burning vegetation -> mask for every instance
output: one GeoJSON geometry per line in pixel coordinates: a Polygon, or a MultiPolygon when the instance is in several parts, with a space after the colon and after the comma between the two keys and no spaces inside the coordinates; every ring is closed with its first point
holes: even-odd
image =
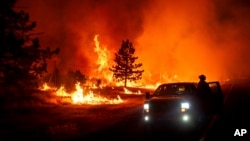
{"type": "MultiPolygon", "coordinates": [[[[98,39],[98,35],[95,35],[93,42],[95,43],[94,51],[97,55],[96,65],[96,69],[91,73],[93,77],[88,77],[83,75],[79,70],[71,73],[73,77],[73,81],[69,81],[74,84],[74,88],[67,86],[66,88],[63,83],[64,82],[60,82],[58,87],[58,83],[54,83],[49,81],[43,83],[40,89],[44,91],[55,91],[56,96],[61,97],[66,97],[71,98],[71,103],[74,104],[117,104],[125,102],[118,94],[115,98],[110,98],[104,97],[102,93],[97,94],[98,90],[106,89],[111,86],[113,89],[117,89],[117,87],[124,86],[118,93],[127,94],[141,95],[143,93],[139,89],[135,91],[130,90],[126,86],[133,87],[146,88],[146,89],[150,88],[154,89],[157,85],[142,85],[141,81],[142,77],[143,70],[138,70],[142,65],[142,63],[135,64],[135,60],[139,58],[134,56],[135,49],[132,44],[129,40],[123,41],[122,42],[120,50],[116,54],[115,52],[115,57],[114,62],[110,62],[110,58],[112,58],[111,54],[106,48],[101,46],[98,39]],[[116,63],[116,65],[112,65],[112,63],[116,63]],[[51,87],[47,85],[50,83],[51,87]],[[81,83],[78,81],[82,80],[81,83]]],[[[54,73],[60,73],[56,68],[54,73]]],[[[57,74],[56,77],[61,76],[57,74]]],[[[53,80],[54,78],[48,79],[53,80]]]]}
{"type": "Polygon", "coordinates": [[[0,19],[1,19],[0,44],[3,49],[0,54],[0,77],[3,84],[17,88],[32,86],[36,84],[43,90],[49,89],[56,92],[58,97],[67,97],[73,104],[92,104],[87,100],[91,98],[94,104],[95,98],[103,99],[107,98],[112,103],[122,103],[123,100],[119,92],[112,98],[103,97],[99,90],[124,86],[121,91],[128,94],[139,94],[144,93],[137,90],[131,91],[130,87],[154,89],[162,83],[177,81],[197,81],[197,76],[202,73],[208,75],[208,80],[222,80],[232,76],[241,76],[249,73],[248,65],[244,63],[247,57],[249,42],[247,35],[249,31],[247,18],[239,18],[249,11],[244,3],[226,4],[227,8],[220,8],[224,5],[219,2],[211,2],[207,0],[198,3],[198,7],[188,2],[154,1],[140,0],[136,1],[124,0],[117,2],[113,0],[101,1],[65,1],[61,2],[41,0],[35,1],[25,1],[8,0],[1,3],[0,19]],[[30,7],[25,9],[29,14],[22,10],[23,5],[30,7]],[[233,8],[244,10],[232,11],[233,8]],[[50,25],[43,26],[49,21],[50,25]],[[45,10],[51,14],[45,14],[45,10]],[[216,30],[220,33],[212,33],[216,30]],[[32,22],[32,18],[37,22],[32,22]]]}
{"type": "Polygon", "coordinates": [[[116,98],[110,98],[104,97],[95,93],[93,90],[85,88],[85,89],[82,87],[80,83],[76,83],[75,86],[75,90],[71,92],[67,92],[65,88],[62,85],[61,87],[57,89],[58,88],[49,87],[46,82],[41,89],[43,91],[47,91],[52,93],[56,95],[58,97],[69,98],[71,99],[67,102],[74,104],[118,104],[124,102],[124,100],[122,100],[118,94],[116,98]]]}

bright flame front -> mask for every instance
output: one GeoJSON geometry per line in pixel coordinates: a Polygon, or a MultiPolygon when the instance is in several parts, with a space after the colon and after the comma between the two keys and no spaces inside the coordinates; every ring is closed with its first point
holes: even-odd
{"type": "MultiPolygon", "coordinates": [[[[76,90],[70,93],[68,93],[64,87],[65,86],[62,86],[55,91],[55,95],[59,97],[70,97],[71,99],[71,103],[74,104],[119,104],[124,102],[124,101],[118,94],[116,98],[110,98],[104,97],[100,95],[96,95],[92,90],[85,89],[81,87],[80,83],[76,83],[75,86],[75,88],[76,90]]],[[[46,89],[41,88],[42,91],[49,91],[50,89],[48,88],[50,88],[46,83],[46,89]]]]}
{"type": "Polygon", "coordinates": [[[72,93],[72,103],[77,104],[118,104],[123,102],[123,100],[119,97],[121,96],[117,95],[117,98],[113,99],[108,99],[108,98],[96,95],[95,95],[93,91],[90,91],[86,94],[85,94],[83,89],[80,87],[80,83],[77,83],[76,86],[76,91],[72,93]]]}

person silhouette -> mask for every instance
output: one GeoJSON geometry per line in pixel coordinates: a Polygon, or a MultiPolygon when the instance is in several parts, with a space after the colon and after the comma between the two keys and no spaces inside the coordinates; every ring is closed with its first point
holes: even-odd
{"type": "Polygon", "coordinates": [[[199,80],[197,88],[198,94],[204,98],[206,98],[212,95],[210,94],[212,93],[208,83],[206,81],[206,76],[203,74],[202,73],[199,77],[200,80],[199,80]]]}
{"type": "Polygon", "coordinates": [[[201,113],[203,118],[205,118],[211,113],[211,109],[210,106],[212,101],[211,100],[212,96],[212,92],[210,88],[208,83],[206,81],[206,76],[204,74],[200,74],[202,75],[199,75],[199,81],[197,87],[198,100],[200,104],[198,104],[202,107],[200,107],[201,113]]]}

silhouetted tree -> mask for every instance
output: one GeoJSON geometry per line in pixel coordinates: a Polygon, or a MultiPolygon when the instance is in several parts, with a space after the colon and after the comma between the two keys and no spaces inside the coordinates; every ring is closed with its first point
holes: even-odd
{"type": "Polygon", "coordinates": [[[138,70],[142,65],[142,63],[135,64],[135,60],[139,58],[134,56],[135,50],[132,43],[128,40],[125,41],[123,40],[120,48],[118,52],[116,54],[115,52],[115,57],[114,61],[116,64],[111,67],[110,70],[114,73],[113,76],[117,81],[124,81],[124,85],[126,88],[127,84],[127,81],[133,81],[140,80],[142,77],[142,72],[143,74],[144,70],[138,70]]]}
{"type": "Polygon", "coordinates": [[[73,90],[74,90],[75,86],[76,83],[81,82],[79,83],[83,84],[85,83],[87,78],[86,77],[80,70],[69,70],[66,76],[65,84],[65,88],[70,91],[73,90]]]}
{"type": "Polygon", "coordinates": [[[2,0],[0,3],[0,45],[1,49],[0,54],[0,75],[2,82],[6,83],[9,85],[14,85],[18,86],[22,85],[31,86],[35,86],[39,78],[45,73],[46,73],[47,65],[46,61],[52,56],[50,55],[56,54],[60,51],[58,48],[54,50],[50,50],[50,48],[44,49],[40,48],[39,40],[36,33],[33,32],[33,30],[36,26],[36,23],[29,20],[30,19],[29,14],[23,11],[18,11],[14,10],[14,5],[15,7],[16,0],[2,0]]]}
{"type": "Polygon", "coordinates": [[[62,84],[62,80],[60,79],[62,79],[62,75],[59,69],[55,66],[54,71],[50,74],[50,78],[48,82],[52,84],[54,86],[59,88],[62,84]]]}

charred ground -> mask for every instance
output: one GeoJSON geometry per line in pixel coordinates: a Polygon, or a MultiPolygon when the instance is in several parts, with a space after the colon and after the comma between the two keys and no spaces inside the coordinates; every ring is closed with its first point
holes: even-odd
{"type": "MultiPolygon", "coordinates": [[[[20,92],[12,90],[12,93],[17,93],[2,97],[1,106],[0,132],[1,136],[1,140],[12,140],[16,139],[29,140],[66,140],[74,137],[83,136],[115,124],[128,116],[131,112],[135,110],[135,107],[139,107],[143,104],[144,96],[143,94],[124,94],[122,87],[110,88],[96,89],[95,91],[108,98],[115,98],[118,94],[124,102],[120,104],[73,104],[69,103],[71,97],[60,97],[50,94],[53,92],[32,91],[32,94],[26,96],[18,94],[20,92]]],[[[142,93],[151,90],[144,89],[140,89],[142,93]]],[[[140,90],[132,87],[130,90],[133,91],[140,90]]],[[[30,89],[27,93],[31,93],[30,89]]]]}
{"type": "MultiPolygon", "coordinates": [[[[144,93],[149,90],[145,89],[140,89],[142,93],[141,95],[131,94],[122,94],[122,87],[110,88],[102,89],[103,93],[102,94],[109,97],[116,97],[117,93],[125,101],[121,104],[110,104],[90,105],[88,104],[74,105],[61,102],[56,104],[54,103],[42,102],[41,98],[34,99],[32,98],[27,102],[14,103],[4,107],[2,106],[0,122],[0,130],[1,140],[13,140],[17,139],[26,140],[87,140],[100,139],[139,140],[155,139],[160,136],[164,136],[168,139],[172,138],[190,140],[199,140],[203,138],[207,141],[213,140],[221,140],[227,138],[231,138],[234,140],[247,140],[246,138],[234,137],[233,134],[235,129],[242,128],[250,129],[247,123],[249,116],[247,116],[247,103],[249,103],[250,96],[248,95],[250,88],[248,81],[237,81],[232,82],[228,82],[222,85],[224,97],[225,112],[221,115],[215,118],[208,126],[203,128],[198,132],[194,132],[190,134],[186,134],[182,132],[174,132],[171,130],[165,130],[159,134],[155,134],[149,135],[145,134],[141,125],[141,115],[144,98],[144,93]]],[[[138,90],[138,88],[133,88],[134,92],[138,90]]]]}

